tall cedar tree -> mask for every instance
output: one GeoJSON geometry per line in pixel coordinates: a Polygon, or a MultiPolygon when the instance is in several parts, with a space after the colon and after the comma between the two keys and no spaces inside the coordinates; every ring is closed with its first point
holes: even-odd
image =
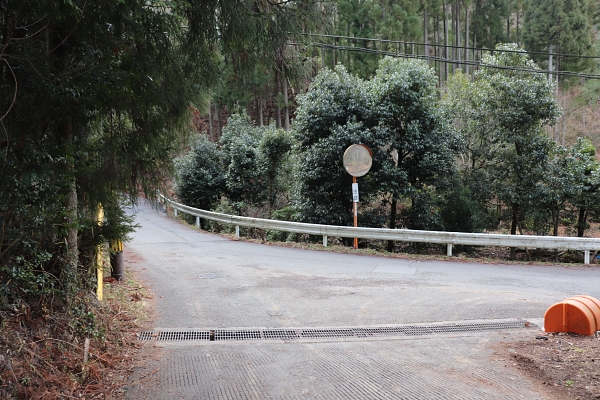
{"type": "MultiPolygon", "coordinates": [[[[553,52],[558,53],[580,55],[588,55],[592,47],[593,40],[592,23],[592,17],[589,0],[530,0],[526,4],[527,8],[524,17],[524,28],[523,37],[526,48],[530,51],[549,51],[550,45],[553,45],[553,52]]],[[[579,71],[591,67],[590,60],[577,57],[561,58],[559,68],[565,70],[579,71]]],[[[541,56],[537,56],[538,61],[544,60],[541,56]]]]}
{"type": "Polygon", "coordinates": [[[60,291],[64,300],[81,288],[76,282],[85,281],[96,244],[125,236],[128,224],[119,204],[119,195],[126,192],[134,199],[140,190],[152,199],[171,164],[173,153],[188,127],[190,105],[203,105],[218,74],[222,54],[238,54],[240,59],[260,46],[264,54],[272,53],[290,36],[286,33],[299,31],[320,14],[315,1],[193,0],[97,0],[0,0],[0,117],[2,136],[0,143],[0,302],[8,302],[22,296],[43,300],[47,290],[68,287],[68,291],[60,291]],[[95,227],[94,216],[100,202],[109,213],[103,228],[95,227]]]}

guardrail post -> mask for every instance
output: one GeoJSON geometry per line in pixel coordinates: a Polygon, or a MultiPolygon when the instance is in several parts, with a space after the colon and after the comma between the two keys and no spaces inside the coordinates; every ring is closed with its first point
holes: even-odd
{"type": "Polygon", "coordinates": [[[447,256],[452,256],[452,246],[454,245],[450,244],[447,244],[447,256]]]}
{"type": "Polygon", "coordinates": [[[200,217],[196,216],[196,226],[199,230],[200,228],[200,217]]]}
{"type": "Polygon", "coordinates": [[[590,264],[590,250],[584,250],[584,264],[590,264]]]}
{"type": "Polygon", "coordinates": [[[177,218],[178,218],[178,211],[175,207],[174,209],[174,217],[177,218]]]}
{"type": "Polygon", "coordinates": [[[236,238],[239,238],[240,236],[240,227],[236,225],[235,230],[235,234],[236,238]]]}
{"type": "Polygon", "coordinates": [[[327,246],[328,242],[327,244],[328,239],[327,235],[323,235],[323,246],[326,247],[327,247],[327,246]]]}

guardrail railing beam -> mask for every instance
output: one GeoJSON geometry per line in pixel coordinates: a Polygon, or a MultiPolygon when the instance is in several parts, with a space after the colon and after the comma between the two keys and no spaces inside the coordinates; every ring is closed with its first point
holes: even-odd
{"type": "Polygon", "coordinates": [[[600,251],[600,238],[585,238],[545,236],[492,234],[414,230],[402,229],[372,228],[322,225],[228,215],[194,208],[179,203],[160,195],[169,206],[173,208],[175,217],[177,217],[177,210],[197,217],[197,225],[200,218],[236,226],[236,238],[240,236],[239,232],[240,226],[283,231],[287,232],[323,236],[323,245],[327,246],[327,236],[381,240],[387,240],[439,244],[445,244],[447,248],[447,255],[452,256],[452,245],[490,246],[507,247],[555,249],[563,249],[584,251],[584,264],[590,264],[590,251],[600,251]]]}

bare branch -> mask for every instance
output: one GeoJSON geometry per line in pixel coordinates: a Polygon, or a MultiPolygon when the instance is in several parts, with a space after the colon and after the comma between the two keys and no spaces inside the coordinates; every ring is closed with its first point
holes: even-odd
{"type": "MultiPolygon", "coordinates": [[[[45,25],[40,28],[39,30],[32,34],[28,36],[26,36],[22,38],[11,38],[12,41],[22,41],[27,40],[33,38],[39,34],[47,28],[50,22],[50,20],[48,20],[45,25]]],[[[37,22],[41,21],[41,19],[30,25],[32,26],[36,24],[37,24],[37,22]]],[[[21,29],[26,28],[24,27],[20,27],[21,29]]]]}
{"type": "Polygon", "coordinates": [[[0,118],[0,122],[4,121],[3,120],[9,113],[13,107],[16,101],[17,94],[18,90],[18,82],[15,74],[8,60],[4,59],[3,60],[7,65],[9,70],[11,71],[15,84],[14,94],[12,102],[5,114],[1,117],[0,118]]]}
{"type": "MultiPolygon", "coordinates": [[[[0,171],[2,176],[8,160],[8,155],[10,143],[10,140],[8,132],[3,122],[1,121],[0,120],[0,125],[2,125],[2,127],[5,133],[6,137],[6,145],[5,158],[4,162],[0,171]]],[[[3,241],[3,235],[1,239],[0,237],[0,243],[4,242],[3,241]]]]}

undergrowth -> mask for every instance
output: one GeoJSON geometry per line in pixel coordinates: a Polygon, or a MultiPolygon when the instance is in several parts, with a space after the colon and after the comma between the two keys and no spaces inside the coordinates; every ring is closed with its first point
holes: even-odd
{"type": "Polygon", "coordinates": [[[69,398],[104,399],[121,397],[128,376],[134,366],[139,347],[135,333],[149,320],[148,295],[142,286],[137,283],[131,274],[127,273],[125,278],[118,282],[111,278],[105,279],[104,302],[98,302],[94,296],[81,294],[71,302],[75,304],[69,311],[56,309],[34,314],[24,301],[11,309],[0,311],[0,399],[46,399],[69,398]],[[85,362],[85,340],[89,338],[89,351],[85,362]]]}

